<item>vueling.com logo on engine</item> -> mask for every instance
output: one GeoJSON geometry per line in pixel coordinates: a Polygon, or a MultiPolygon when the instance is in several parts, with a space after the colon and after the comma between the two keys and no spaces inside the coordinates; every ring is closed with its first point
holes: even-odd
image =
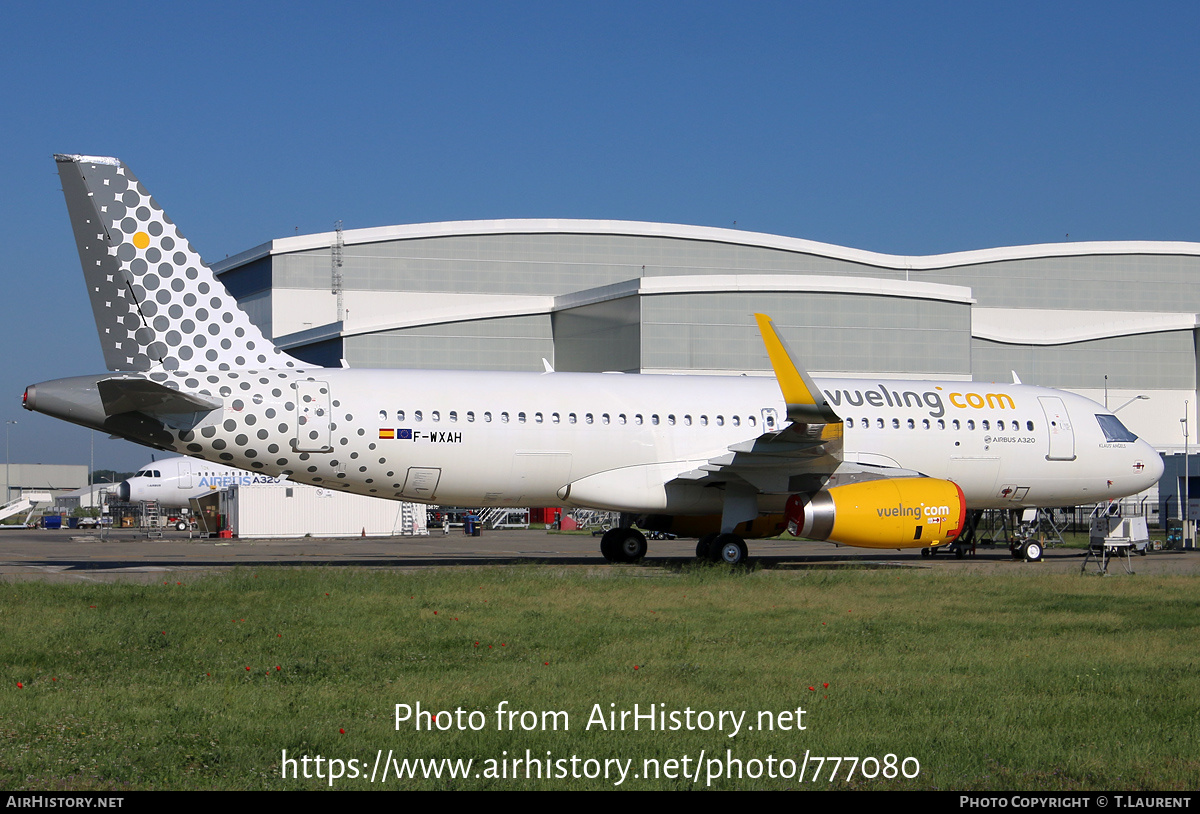
{"type": "Polygon", "coordinates": [[[947,506],[931,506],[907,507],[902,504],[895,507],[877,508],[877,516],[881,518],[902,517],[922,518],[926,519],[948,517],[951,509],[947,506]]]}

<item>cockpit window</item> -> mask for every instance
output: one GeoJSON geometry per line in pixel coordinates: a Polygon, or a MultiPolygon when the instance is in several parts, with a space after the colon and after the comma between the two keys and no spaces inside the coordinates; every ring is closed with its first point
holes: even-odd
{"type": "Polygon", "coordinates": [[[1104,433],[1107,442],[1112,443],[1127,443],[1137,441],[1137,436],[1131,432],[1121,423],[1119,419],[1112,415],[1107,415],[1097,414],[1096,418],[1104,433]]]}

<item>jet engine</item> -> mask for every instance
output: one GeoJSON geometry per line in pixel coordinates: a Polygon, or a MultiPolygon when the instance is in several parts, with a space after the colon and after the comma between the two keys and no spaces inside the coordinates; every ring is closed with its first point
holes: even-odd
{"type": "Polygon", "coordinates": [[[787,502],[785,512],[789,532],[795,536],[869,548],[923,548],[947,544],[955,540],[964,527],[966,519],[966,503],[961,487],[950,481],[932,478],[911,477],[875,480],[835,486],[809,495],[792,495],[787,502]]]}

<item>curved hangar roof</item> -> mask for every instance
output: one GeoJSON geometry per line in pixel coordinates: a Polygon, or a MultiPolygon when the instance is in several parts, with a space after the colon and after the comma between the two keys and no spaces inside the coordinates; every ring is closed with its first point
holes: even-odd
{"type": "MultiPolygon", "coordinates": [[[[690,250],[675,264],[650,269],[629,262],[620,282],[568,286],[552,295],[455,288],[457,296],[434,306],[395,311],[385,320],[366,314],[335,328],[331,320],[314,334],[347,336],[397,328],[552,312],[625,296],[714,292],[821,291],[972,304],[972,336],[1000,343],[1050,345],[1195,328],[1200,296],[1193,282],[1200,273],[1200,243],[1175,241],[1113,241],[1062,243],[993,248],[924,256],[891,255],[801,239],[725,228],[613,220],[507,219],[396,225],[342,231],[344,247],[440,239],[542,235],[641,238],[742,247],[796,255],[796,268],[725,269],[700,259],[690,250]],[[807,269],[801,256],[816,261],[835,261],[807,269]]],[[[275,239],[213,265],[218,274],[235,270],[269,257],[329,252],[338,234],[329,232],[275,239]]],[[[306,336],[282,337],[284,346],[312,342],[317,336],[306,330],[306,336]]],[[[534,262],[513,251],[494,261],[510,263],[534,262]]],[[[595,262],[610,268],[615,262],[606,258],[595,262]]]]}

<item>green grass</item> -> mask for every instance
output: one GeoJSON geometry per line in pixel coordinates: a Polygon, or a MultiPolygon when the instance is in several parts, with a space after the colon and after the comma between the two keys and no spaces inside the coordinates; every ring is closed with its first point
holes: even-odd
{"type": "MultiPolygon", "coordinates": [[[[471,758],[477,761],[506,757],[629,759],[638,773],[644,760],[731,754],[742,761],[819,756],[915,756],[921,773],[913,780],[854,780],[803,784],[810,788],[1075,789],[1194,789],[1200,786],[1199,581],[1189,577],[1088,579],[1071,576],[982,576],[895,572],[737,572],[701,567],[673,573],[635,567],[568,568],[532,567],[442,569],[412,574],[341,569],[265,569],[153,586],[17,584],[0,586],[0,789],[322,788],[324,781],[281,779],[281,754],[363,761],[368,774],[379,749],[398,758],[471,758]],[[745,731],[732,739],[719,732],[584,729],[591,709],[631,709],[634,703],[675,709],[747,711],[745,723],[756,725],[758,712],[804,709],[805,731],[745,731]],[[394,725],[396,703],[485,714],[485,730],[415,731],[410,723],[394,725]],[[568,712],[570,731],[497,731],[495,710],[502,701],[512,710],[568,712]]],[[[370,783],[343,778],[337,788],[611,788],[612,779],[515,779],[509,778],[370,783]]],[[[714,780],[714,788],[789,788],[796,781],[746,778],[714,780]]],[[[627,779],[624,788],[691,788],[708,784],[701,781],[627,779]]]]}

